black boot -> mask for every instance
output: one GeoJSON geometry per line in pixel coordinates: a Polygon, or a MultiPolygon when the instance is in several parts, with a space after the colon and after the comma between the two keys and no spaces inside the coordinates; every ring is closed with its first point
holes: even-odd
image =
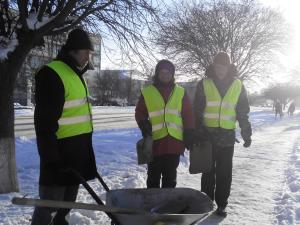
{"type": "Polygon", "coordinates": [[[225,217],[227,216],[227,212],[225,208],[226,207],[218,207],[216,211],[216,213],[218,216],[225,217]]]}

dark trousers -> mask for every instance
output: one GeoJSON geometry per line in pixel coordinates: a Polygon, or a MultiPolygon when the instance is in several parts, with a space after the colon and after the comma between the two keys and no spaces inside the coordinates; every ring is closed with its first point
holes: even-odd
{"type": "MultiPolygon", "coordinates": [[[[60,209],[41,207],[36,207],[33,214],[32,221],[31,225],[69,225],[68,221],[67,216],[70,210],[71,209],[60,209]]],[[[39,187],[39,191],[40,199],[45,200],[49,200],[66,201],[75,202],[76,200],[77,195],[79,187],[79,185],[74,185],[72,186],[41,186],[39,187]]]]}
{"type": "Polygon", "coordinates": [[[160,188],[160,182],[162,176],[162,183],[161,187],[164,188],[172,188],[176,187],[177,168],[179,164],[180,156],[181,155],[172,154],[168,154],[166,155],[158,156],[154,156],[154,158],[152,162],[148,164],[148,170],[147,175],[148,173],[147,184],[147,188],[160,188]]]}
{"type": "Polygon", "coordinates": [[[234,150],[234,146],[226,147],[217,146],[213,146],[212,157],[212,168],[210,172],[202,174],[201,183],[201,191],[205,193],[213,200],[215,200],[218,207],[226,207],[228,203],[228,199],[230,194],[232,178],[232,162],[234,150]]]}

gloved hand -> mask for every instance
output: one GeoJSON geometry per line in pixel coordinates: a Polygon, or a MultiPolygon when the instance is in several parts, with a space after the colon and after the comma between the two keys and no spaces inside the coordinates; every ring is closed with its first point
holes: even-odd
{"type": "Polygon", "coordinates": [[[152,126],[149,120],[141,120],[138,124],[139,127],[142,133],[142,135],[144,138],[148,136],[152,136],[152,126]]]}
{"type": "Polygon", "coordinates": [[[186,149],[191,150],[195,140],[195,130],[193,129],[185,129],[183,134],[183,138],[186,149]]]}
{"type": "Polygon", "coordinates": [[[243,146],[246,148],[250,147],[250,146],[252,142],[252,140],[250,139],[246,139],[248,140],[244,140],[244,142],[243,146]]]}

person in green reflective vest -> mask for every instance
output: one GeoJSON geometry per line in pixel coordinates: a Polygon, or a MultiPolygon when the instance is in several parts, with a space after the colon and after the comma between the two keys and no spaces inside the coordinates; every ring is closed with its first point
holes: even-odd
{"type": "Polygon", "coordinates": [[[213,63],[206,69],[205,78],[198,83],[195,95],[194,104],[194,108],[196,124],[196,142],[200,142],[208,139],[212,144],[212,167],[210,171],[202,174],[201,183],[201,191],[205,192],[212,200],[215,200],[218,207],[216,211],[219,216],[227,216],[226,208],[230,193],[232,177],[232,162],[234,151],[234,145],[236,141],[235,130],[237,120],[241,129],[241,135],[244,141],[244,147],[249,147],[251,144],[251,139],[252,131],[248,116],[250,109],[248,100],[245,88],[242,83],[237,77],[237,71],[235,66],[230,63],[230,58],[226,52],[219,52],[214,58],[213,63]]]}
{"type": "Polygon", "coordinates": [[[153,142],[153,161],[148,164],[148,169],[147,188],[157,188],[161,187],[166,188],[171,188],[176,186],[177,168],[179,164],[180,154],[183,154],[185,148],[192,148],[194,137],[194,116],[190,100],[184,88],[176,84],[174,79],[175,69],[174,64],[167,60],[160,60],[156,66],[152,84],[142,89],[142,93],[135,110],[135,118],[142,133],[143,137],[152,136],[153,142]]]}
{"type": "MultiPolygon", "coordinates": [[[[93,129],[91,113],[91,106],[88,99],[89,94],[83,75],[91,66],[89,62],[90,55],[93,50],[93,45],[87,33],[81,29],[74,29],[69,34],[65,44],[62,47],[56,59],[42,67],[37,73],[35,77],[35,104],[34,120],[37,144],[40,160],[39,194],[40,199],[64,201],[75,201],[76,199],[80,181],[67,169],[71,168],[77,171],[84,179],[89,180],[94,179],[97,173],[95,158],[92,145],[92,135],[93,129]]],[[[52,208],[36,207],[33,214],[32,225],[64,225],[68,224],[68,217],[69,209],[57,209],[52,208]]]]}

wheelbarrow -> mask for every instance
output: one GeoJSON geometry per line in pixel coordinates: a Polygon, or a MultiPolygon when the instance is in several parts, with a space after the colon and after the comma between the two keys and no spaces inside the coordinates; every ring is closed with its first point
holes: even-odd
{"type": "Polygon", "coordinates": [[[44,207],[82,209],[104,211],[110,218],[113,225],[189,225],[193,224],[206,216],[209,212],[213,210],[213,203],[207,195],[199,191],[189,188],[166,188],[160,189],[156,188],[152,189],[146,189],[142,188],[138,189],[122,189],[110,190],[99,174],[96,176],[106,191],[106,206],[103,202],[86,181],[76,171],[72,171],[81,182],[81,183],[98,204],[99,205],[92,204],[45,200],[22,198],[13,198],[12,200],[13,204],[44,207]]]}
{"type": "Polygon", "coordinates": [[[139,210],[143,210],[148,213],[142,214],[118,213],[114,213],[114,215],[121,225],[188,225],[193,224],[207,215],[213,208],[213,204],[209,197],[199,191],[189,188],[164,188],[162,189],[156,188],[154,189],[118,189],[109,191],[106,195],[106,205],[125,209],[127,208],[139,210]]]}

